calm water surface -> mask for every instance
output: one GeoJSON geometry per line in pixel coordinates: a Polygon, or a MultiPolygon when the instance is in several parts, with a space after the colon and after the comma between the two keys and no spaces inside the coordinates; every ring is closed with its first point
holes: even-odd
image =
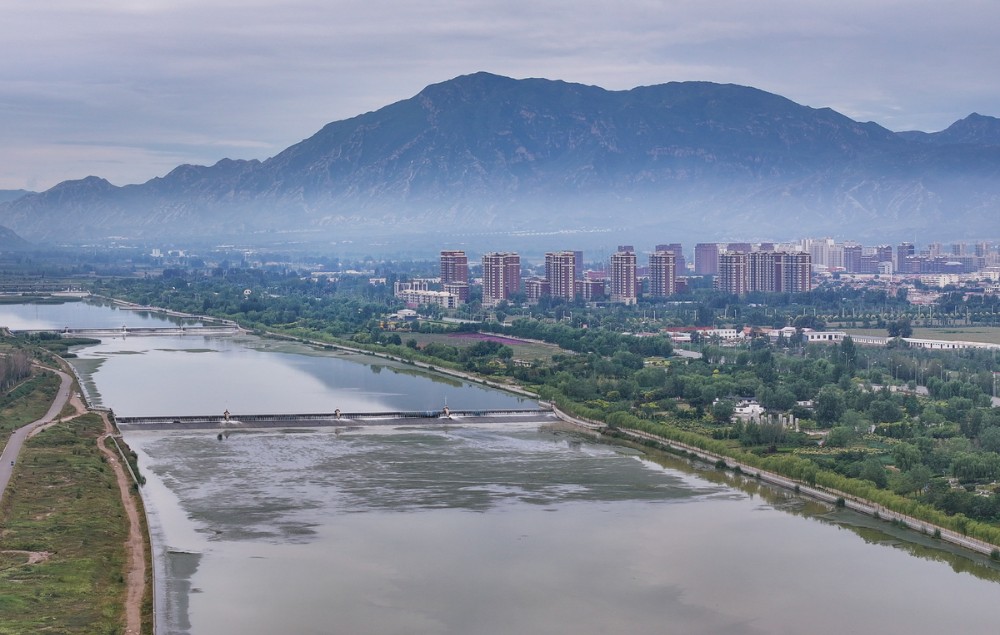
{"type": "MultiPolygon", "coordinates": [[[[127,433],[149,482],[143,490],[152,529],[157,560],[157,609],[161,633],[376,633],[380,634],[641,633],[995,633],[999,573],[986,559],[937,547],[935,541],[683,461],[595,443],[579,435],[529,423],[465,427],[458,420],[448,427],[239,432],[218,439],[215,431],[183,433],[127,433]]],[[[79,351],[78,367],[100,399],[121,414],[203,414],[220,411],[301,412],[358,409],[433,409],[446,398],[454,408],[524,405],[515,397],[413,373],[406,367],[248,339],[184,338],[113,340],[79,351]]]]}
{"type": "Polygon", "coordinates": [[[174,632],[207,633],[606,633],[995,633],[999,587],[986,563],[904,543],[876,527],[848,528],[859,518],[750,484],[750,493],[678,461],[653,462],[629,450],[593,444],[571,434],[546,429],[495,426],[422,430],[235,434],[220,442],[213,434],[130,434],[128,440],[157,484],[144,493],[158,516],[157,536],[173,574],[161,614],[168,616],[174,632]]]}
{"type": "Polygon", "coordinates": [[[126,310],[112,305],[87,302],[67,302],[60,304],[24,304],[0,305],[0,325],[15,330],[32,330],[74,328],[105,328],[173,326],[183,324],[192,326],[203,325],[201,321],[170,317],[147,311],[126,310]]]}

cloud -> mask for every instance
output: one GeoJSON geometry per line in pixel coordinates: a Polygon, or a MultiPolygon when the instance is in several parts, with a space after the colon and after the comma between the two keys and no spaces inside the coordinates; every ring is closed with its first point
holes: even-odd
{"type": "Polygon", "coordinates": [[[14,149],[46,148],[52,168],[37,167],[36,182],[47,187],[69,174],[84,176],[106,168],[111,181],[144,180],[169,170],[157,148],[172,148],[167,155],[182,162],[213,162],[221,158],[266,158],[334,120],[350,117],[414,95],[426,85],[480,70],[520,77],[549,77],[619,89],[678,80],[704,80],[757,86],[814,107],[832,106],[853,117],[873,120],[894,129],[941,129],[974,110],[994,115],[1000,89],[992,79],[1000,62],[993,25],[999,22],[1000,4],[979,0],[936,3],[791,0],[640,0],[622,5],[591,0],[497,1],[428,0],[424,2],[349,1],[111,0],[83,2],[58,1],[14,4],[4,10],[5,37],[0,42],[0,141],[5,147],[0,187],[24,187],[29,177],[14,149]],[[125,154],[120,162],[57,150],[65,145],[148,149],[146,155],[125,154]]]}

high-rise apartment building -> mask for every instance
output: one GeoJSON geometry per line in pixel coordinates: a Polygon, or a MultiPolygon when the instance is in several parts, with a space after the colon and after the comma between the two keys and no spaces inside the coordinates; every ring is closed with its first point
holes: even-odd
{"type": "Polygon", "coordinates": [[[655,245],[655,251],[670,251],[674,253],[675,261],[676,275],[682,276],[687,275],[686,261],[683,254],[683,248],[681,243],[671,243],[667,244],[655,245]]]}
{"type": "Polygon", "coordinates": [[[525,290],[525,295],[528,302],[533,303],[537,303],[542,297],[550,296],[550,288],[548,280],[536,277],[532,277],[525,280],[524,286],[525,290]]]}
{"type": "Polygon", "coordinates": [[[650,295],[654,297],[666,297],[676,294],[676,274],[677,268],[675,251],[657,249],[649,258],[650,295]]]}
{"type": "Polygon", "coordinates": [[[549,292],[551,297],[564,299],[570,301],[575,299],[576,259],[574,251],[546,252],[545,259],[545,277],[549,284],[549,292]]]}
{"type": "Polygon", "coordinates": [[[717,275],[719,272],[719,247],[717,243],[700,243],[695,245],[695,273],[698,275],[717,275]]]}
{"type": "Polygon", "coordinates": [[[892,252],[892,247],[889,245],[878,245],[875,249],[876,262],[879,264],[893,261],[892,252]]]}
{"type": "Polygon", "coordinates": [[[507,299],[520,290],[520,259],[518,253],[500,252],[492,252],[483,256],[483,306],[494,306],[507,299]]]}
{"type": "Polygon", "coordinates": [[[776,291],[778,284],[778,269],[777,265],[779,252],[770,251],[766,252],[757,251],[746,254],[747,282],[747,291],[776,291]]]}
{"type": "Polygon", "coordinates": [[[861,245],[853,244],[846,244],[843,248],[843,264],[844,268],[847,273],[862,273],[862,266],[861,261],[863,253],[863,249],[861,245]]]}
{"type": "Polygon", "coordinates": [[[895,271],[901,273],[906,273],[910,271],[910,267],[907,259],[910,257],[915,255],[915,247],[912,243],[906,242],[898,244],[896,255],[895,271]]]}
{"type": "Polygon", "coordinates": [[[611,301],[628,304],[636,304],[637,298],[636,255],[630,246],[620,246],[618,252],[612,255],[611,260],[611,301]]]}
{"type": "Polygon", "coordinates": [[[811,271],[812,265],[810,254],[802,252],[776,252],[776,287],[774,291],[790,293],[801,293],[811,291],[812,287],[811,271]]]}
{"type": "Polygon", "coordinates": [[[740,295],[750,292],[776,292],[799,293],[811,290],[811,254],[803,252],[757,252],[748,253],[738,252],[728,252],[719,255],[719,273],[716,280],[717,287],[720,291],[740,295]]]}
{"type": "Polygon", "coordinates": [[[469,280],[469,275],[468,260],[465,252],[458,250],[442,250],[440,253],[440,275],[442,284],[446,285],[454,283],[468,284],[469,280]]]}
{"type": "Polygon", "coordinates": [[[603,299],[605,296],[605,280],[593,280],[585,279],[576,281],[576,295],[583,300],[588,301],[603,299]]]}
{"type": "Polygon", "coordinates": [[[740,295],[747,293],[749,289],[748,272],[748,261],[747,254],[743,252],[727,252],[718,255],[718,272],[716,280],[716,286],[722,292],[740,295]]]}

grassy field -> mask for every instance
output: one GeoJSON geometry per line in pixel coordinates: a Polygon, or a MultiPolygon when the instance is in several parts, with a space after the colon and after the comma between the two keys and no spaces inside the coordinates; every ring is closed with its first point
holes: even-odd
{"type": "MultiPolygon", "coordinates": [[[[968,327],[914,327],[912,338],[925,339],[970,341],[1000,344],[1000,328],[984,327],[968,327]]],[[[840,329],[849,334],[884,336],[888,335],[886,329],[857,329],[846,328],[840,329]]]]}
{"type": "Polygon", "coordinates": [[[32,422],[44,416],[52,402],[59,388],[60,380],[54,373],[37,370],[33,376],[0,398],[0,442],[5,444],[10,435],[15,429],[32,422]]]}
{"type": "MultiPolygon", "coordinates": [[[[553,354],[568,353],[557,346],[545,343],[527,342],[502,342],[513,348],[513,358],[528,361],[538,361],[551,360],[553,354]]],[[[462,337],[463,334],[447,334],[399,333],[404,343],[410,339],[416,340],[418,346],[422,347],[432,342],[437,342],[461,348],[473,345],[479,340],[472,337],[462,337]]]]}
{"type": "Polygon", "coordinates": [[[119,633],[121,629],[126,527],[121,501],[112,468],[106,464],[95,443],[104,428],[98,415],[86,415],[69,423],[56,425],[26,443],[0,512],[0,634],[43,633],[119,633]]]}

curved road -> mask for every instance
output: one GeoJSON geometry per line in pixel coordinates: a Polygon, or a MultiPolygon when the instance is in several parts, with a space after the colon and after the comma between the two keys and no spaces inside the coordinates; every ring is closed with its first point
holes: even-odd
{"type": "Polygon", "coordinates": [[[54,420],[65,406],[69,399],[72,379],[69,375],[59,370],[44,368],[48,371],[53,372],[60,376],[61,383],[56,396],[46,414],[40,419],[26,425],[14,431],[10,437],[0,456],[0,500],[1,502],[13,470],[13,465],[16,461],[24,441],[33,430],[54,420]]]}

